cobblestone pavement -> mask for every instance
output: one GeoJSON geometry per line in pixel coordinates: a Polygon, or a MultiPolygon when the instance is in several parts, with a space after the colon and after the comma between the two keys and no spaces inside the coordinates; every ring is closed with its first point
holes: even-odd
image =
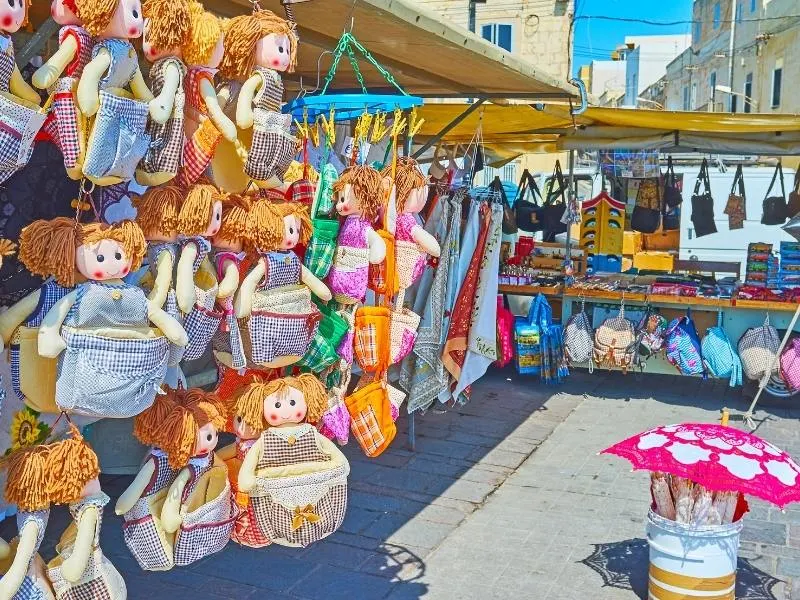
{"type": "MultiPolygon", "coordinates": [[[[637,598],[646,587],[647,549],[643,539],[648,493],[646,473],[631,473],[625,460],[595,454],[611,443],[654,425],[688,420],[715,421],[723,404],[742,409],[742,402],[721,384],[673,377],[577,373],[563,386],[545,386],[507,370],[491,372],[475,386],[472,403],[444,414],[431,413],[417,419],[417,452],[407,451],[405,419],[391,448],[376,460],[367,460],[353,443],[344,449],[352,465],[348,514],[340,531],[306,550],[273,546],[256,551],[231,544],[223,551],[189,567],[162,573],[143,573],[123,545],[120,519],[107,508],[102,535],[103,550],[127,580],[130,600],[251,598],[325,600],[518,598],[523,599],[637,598]]],[[[800,589],[792,590],[792,577],[800,578],[800,509],[781,512],[753,501],[742,538],[739,598],[800,599],[800,589]],[[772,576],[782,579],[772,589],[773,595],[757,595],[757,583],[772,576]]],[[[758,433],[794,455],[800,457],[800,410],[770,409],[758,433]]],[[[55,509],[41,553],[48,560],[67,519],[64,509],[55,509]]],[[[115,498],[130,482],[130,477],[107,477],[102,481],[107,492],[115,498]]],[[[8,540],[14,532],[13,518],[0,525],[0,534],[8,540]]]]}

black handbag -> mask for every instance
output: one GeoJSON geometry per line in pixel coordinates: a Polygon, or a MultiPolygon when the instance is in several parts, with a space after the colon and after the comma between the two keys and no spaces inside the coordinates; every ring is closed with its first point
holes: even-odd
{"type": "Polygon", "coordinates": [[[538,203],[541,198],[541,194],[535,180],[526,168],[523,172],[518,188],[514,207],[516,214],[516,226],[520,229],[526,232],[535,232],[542,231],[543,227],[542,218],[542,206],[538,203]],[[529,194],[531,200],[526,199],[529,194]]]}
{"type": "Polygon", "coordinates": [[[714,202],[711,192],[711,188],[708,173],[708,165],[706,159],[703,159],[691,200],[692,204],[692,213],[691,218],[695,232],[695,237],[701,237],[718,232],[714,218],[714,202]],[[700,192],[701,183],[704,189],[702,195],[700,192]]]}
{"type": "Polygon", "coordinates": [[[800,168],[795,173],[793,190],[789,195],[787,207],[787,215],[790,219],[799,214],[800,212],[800,168]]]}
{"type": "Polygon", "coordinates": [[[501,202],[503,208],[502,231],[503,234],[513,234],[517,233],[515,203],[515,207],[512,207],[509,202],[505,190],[499,177],[497,175],[488,187],[490,195],[501,202]]]}
{"type": "Polygon", "coordinates": [[[659,229],[661,222],[661,199],[659,191],[659,181],[647,179],[641,181],[637,194],[636,204],[631,215],[631,229],[638,232],[650,234],[655,232],[659,229]]]}
{"type": "Polygon", "coordinates": [[[567,208],[567,202],[566,198],[567,184],[564,178],[559,161],[556,162],[550,190],[542,207],[543,241],[548,242],[554,241],[556,235],[567,231],[567,224],[561,221],[567,208]]]}
{"type": "Polygon", "coordinates": [[[779,160],[765,198],[763,202],[763,210],[761,223],[767,225],[781,225],[788,219],[788,208],[786,198],[784,179],[781,161],[779,160]],[[781,192],[781,196],[771,196],[769,195],[778,177],[780,178],[781,192]]]}
{"type": "Polygon", "coordinates": [[[664,178],[664,182],[663,197],[664,203],[668,208],[672,208],[681,204],[683,200],[681,192],[677,184],[677,178],[675,174],[671,156],[668,157],[667,169],[664,178]]]}

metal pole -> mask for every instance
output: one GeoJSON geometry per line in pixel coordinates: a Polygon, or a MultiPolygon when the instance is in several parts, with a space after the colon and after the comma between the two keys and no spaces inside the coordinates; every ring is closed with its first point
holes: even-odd
{"type": "Polygon", "coordinates": [[[410,451],[414,452],[416,451],[415,428],[415,412],[411,412],[408,416],[408,442],[410,451]]]}
{"type": "MultiPolygon", "coordinates": [[[[736,22],[736,4],[737,0],[731,0],[731,9],[730,36],[728,54],[728,67],[729,75],[728,84],[732,92],[734,92],[733,82],[734,78],[734,52],[735,44],[736,22]]],[[[736,96],[732,93],[730,96],[729,105],[729,111],[733,113],[733,104],[736,96]]]]}
{"type": "MultiPolygon", "coordinates": [[[[575,150],[570,150],[569,155],[568,199],[568,201],[571,203],[575,195],[574,187],[575,183],[574,174],[575,150]]],[[[567,226],[565,252],[567,261],[571,260],[571,231],[572,225],[571,223],[567,226]]]]}
{"type": "Polygon", "coordinates": [[[454,119],[433,137],[426,142],[423,146],[413,153],[412,158],[418,158],[427,150],[433,146],[442,139],[445,135],[459,124],[482,105],[486,101],[482,98],[471,104],[463,113],[462,113],[454,119]]]}

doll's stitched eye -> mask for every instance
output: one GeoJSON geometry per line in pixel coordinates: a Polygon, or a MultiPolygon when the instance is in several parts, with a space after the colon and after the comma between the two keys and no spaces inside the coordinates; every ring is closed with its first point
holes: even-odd
{"type": "Polygon", "coordinates": [[[114,256],[117,261],[118,259],[118,261],[122,259],[122,254],[120,252],[116,252],[114,256]]]}
{"type": "Polygon", "coordinates": [[[237,423],[241,423],[242,422],[242,418],[241,416],[237,416],[236,419],[237,423]]]}
{"type": "Polygon", "coordinates": [[[281,407],[281,403],[280,402],[276,402],[274,406],[276,407],[274,408],[279,408],[281,407]]]}
{"type": "Polygon", "coordinates": [[[104,262],[105,258],[104,255],[97,255],[97,262],[101,263],[104,262]]]}
{"type": "MultiPolygon", "coordinates": [[[[278,47],[278,52],[281,53],[285,52],[284,51],[284,48],[281,46],[278,47]]],[[[12,2],[13,2],[13,0],[9,0],[12,2]]]]}
{"type": "Polygon", "coordinates": [[[14,6],[14,0],[8,0],[8,3],[11,8],[15,7],[14,6]]]}
{"type": "Polygon", "coordinates": [[[208,434],[207,437],[207,441],[211,442],[213,438],[212,434],[208,434]]]}
{"type": "Polygon", "coordinates": [[[132,12],[133,17],[136,19],[138,19],[139,15],[138,11],[135,8],[132,12]]]}
{"type": "Polygon", "coordinates": [[[289,229],[289,233],[292,234],[294,233],[294,229],[290,227],[289,229]]]}
{"type": "Polygon", "coordinates": [[[291,406],[295,406],[296,402],[296,401],[292,399],[291,401],[290,399],[290,404],[291,406]]]}

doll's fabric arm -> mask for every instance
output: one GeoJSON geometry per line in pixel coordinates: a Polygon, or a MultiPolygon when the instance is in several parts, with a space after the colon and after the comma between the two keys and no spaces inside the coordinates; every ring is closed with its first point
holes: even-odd
{"type": "Polygon", "coordinates": [[[160,253],[156,261],[156,275],[151,292],[148,299],[154,307],[162,309],[166,301],[172,284],[173,264],[173,259],[171,254],[165,251],[160,253]]]}
{"type": "Polygon", "coordinates": [[[155,307],[151,304],[148,304],[148,315],[151,322],[163,332],[167,339],[177,346],[184,347],[188,345],[188,336],[182,325],[173,317],[166,313],[163,309],[155,307]]]}
{"type": "Polygon", "coordinates": [[[149,103],[153,100],[154,95],[145,81],[141,71],[138,67],[129,85],[134,96],[138,100],[149,103]]]}
{"type": "Polygon", "coordinates": [[[79,109],[84,116],[91,117],[96,113],[99,107],[99,85],[104,73],[107,71],[111,63],[111,57],[108,51],[103,47],[94,58],[85,66],[79,81],[76,94],[79,109]]]}
{"type": "Polygon", "coordinates": [[[0,579],[0,600],[11,600],[20,588],[28,571],[30,561],[34,555],[39,532],[39,526],[34,522],[28,522],[24,526],[19,536],[19,540],[15,556],[11,566],[5,574],[0,579]]]}
{"type": "Polygon", "coordinates": [[[206,106],[209,116],[216,127],[227,140],[233,142],[237,137],[237,132],[235,124],[225,115],[220,105],[214,88],[212,82],[204,78],[200,80],[199,88],[200,94],[206,106]]]}
{"type": "Polygon", "coordinates": [[[371,264],[379,264],[385,259],[386,253],[386,248],[384,240],[370,227],[367,231],[367,238],[369,255],[368,259],[371,264]]]}
{"type": "Polygon", "coordinates": [[[238,287],[240,274],[236,262],[230,259],[224,259],[222,264],[223,266],[223,278],[219,283],[217,295],[218,298],[227,298],[234,295],[238,287]]]}
{"type": "Polygon", "coordinates": [[[253,75],[243,84],[240,90],[237,102],[236,115],[236,120],[237,126],[241,129],[248,129],[252,127],[254,122],[253,103],[258,88],[262,81],[260,75],[253,75]]]}
{"type": "Polygon", "coordinates": [[[10,545],[4,540],[0,537],[0,559],[4,559],[8,557],[10,553],[10,545]]]}
{"type": "Polygon", "coordinates": [[[41,98],[38,92],[25,81],[20,72],[18,67],[14,66],[9,83],[9,89],[11,93],[21,98],[38,106],[41,104],[41,98]]]}
{"type": "Polygon", "coordinates": [[[150,101],[149,108],[150,117],[157,123],[162,124],[166,123],[172,114],[174,107],[176,94],[179,88],[181,79],[179,70],[177,66],[174,62],[169,62],[164,75],[164,83],[161,93],[150,101]]]}
{"type": "Polygon", "coordinates": [[[262,257],[245,278],[240,287],[234,300],[234,312],[237,318],[244,318],[249,317],[252,311],[252,297],[259,283],[263,278],[266,272],[266,263],[262,257]]]}
{"type": "Polygon", "coordinates": [[[198,249],[195,243],[186,243],[182,248],[176,271],[176,279],[175,286],[177,302],[180,309],[184,314],[188,314],[193,307],[196,299],[194,281],[193,265],[198,253],[198,249]]]}
{"type": "Polygon", "coordinates": [[[255,487],[256,481],[256,470],[259,458],[262,450],[263,442],[260,436],[257,441],[253,444],[246,454],[239,471],[238,480],[238,488],[241,492],[248,493],[255,487]]]}
{"type": "Polygon", "coordinates": [[[78,49],[78,45],[74,35],[68,35],[60,45],[58,49],[32,76],[32,82],[33,86],[39,89],[46,89],[53,85],[62,74],[68,65],[75,59],[78,49]]]}
{"type": "Polygon", "coordinates": [[[411,235],[415,242],[428,254],[437,258],[440,256],[441,249],[435,237],[418,225],[416,225],[412,228],[411,235]]]}
{"type": "Polygon", "coordinates": [[[0,314],[0,349],[9,343],[14,332],[25,319],[35,311],[38,305],[41,293],[41,290],[36,290],[10,307],[4,312],[0,314]]]}
{"type": "Polygon", "coordinates": [[[232,443],[220,449],[215,451],[216,456],[224,462],[230,460],[236,456],[236,443],[232,443]]]}
{"type": "Polygon", "coordinates": [[[332,299],[332,295],[328,287],[318,278],[304,266],[301,266],[301,280],[317,297],[326,302],[332,299]]]}
{"type": "Polygon", "coordinates": [[[128,487],[120,496],[115,505],[115,514],[122,515],[131,510],[137,501],[141,498],[153,475],[155,468],[154,464],[152,460],[148,460],[139,471],[135,478],[128,487]]]}
{"type": "Polygon", "coordinates": [[[99,510],[94,506],[89,506],[82,510],[77,525],[77,532],[71,555],[62,563],[62,573],[65,579],[72,583],[76,583],[80,580],[88,565],[93,549],[99,510]]]}
{"type": "Polygon", "coordinates": [[[38,351],[41,356],[49,358],[55,358],[66,348],[66,344],[60,334],[61,327],[69,311],[77,300],[77,290],[74,290],[56,303],[50,310],[44,318],[39,328],[38,339],[38,351]]]}
{"type": "Polygon", "coordinates": [[[190,479],[190,471],[185,468],[181,470],[176,479],[172,484],[169,489],[162,508],[161,517],[161,523],[167,533],[174,533],[179,529],[182,523],[182,517],[180,513],[181,501],[184,490],[190,479]]]}

